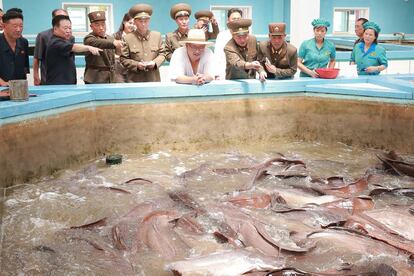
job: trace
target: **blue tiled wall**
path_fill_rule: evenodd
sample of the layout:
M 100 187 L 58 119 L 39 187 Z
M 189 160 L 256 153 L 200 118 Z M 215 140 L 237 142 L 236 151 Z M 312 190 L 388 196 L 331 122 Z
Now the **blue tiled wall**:
M 160 31 L 162 33 L 166 33 L 175 29 L 176 25 L 171 19 L 169 13 L 171 5 L 181 2 L 188 2 L 192 7 L 193 11 L 204 9 L 210 9 L 210 5 L 243 6 L 252 6 L 254 19 L 253 30 L 254 33 L 266 33 L 268 23 L 274 21 L 283 21 L 284 17 L 284 4 L 285 0 L 223 0 L 219 1 L 215 0 L 200 1 L 164 0 L 159 1 L 151 0 L 145 0 L 145 3 L 151 4 L 154 9 L 151 25 L 151 29 Z M 25 25 L 24 34 L 36 34 L 41 31 L 50 27 L 51 17 L 51 11 L 56 8 L 60 8 L 63 2 L 68 3 L 72 2 L 81 3 L 113 3 L 114 25 L 114 30 L 119 26 L 123 15 L 130 7 L 139 2 L 134 0 L 99 0 L 95 1 L 87 0 L 66 1 L 58 0 L 3 0 L 4 10 L 13 7 L 18 7 L 22 8 L 25 16 Z M 191 24 L 195 23 L 194 17 L 191 17 Z
M 271 22 L 284 21 L 288 23 L 288 30 L 289 32 L 290 12 L 290 0 L 212 0 L 200 1 L 190 0 L 186 1 L 178 0 L 163 0 L 159 1 L 151 0 L 144 1 L 154 6 L 154 11 L 151 28 L 159 31 L 163 33 L 169 32 L 175 28 L 175 23 L 170 19 L 169 14 L 170 7 L 174 4 L 180 2 L 186 2 L 192 5 L 194 11 L 202 9 L 209 9 L 211 5 L 246 6 L 253 6 L 253 32 L 256 34 L 265 34 L 267 31 L 267 24 Z M 370 19 L 379 23 L 382 28 L 382 33 L 404 32 L 410 34 L 414 33 L 414 0 L 320 0 L 321 16 L 331 21 L 333 20 L 333 11 L 334 7 L 370 7 Z M 114 11 L 114 30 L 118 27 L 124 13 L 133 5 L 139 2 L 135 0 L 99 0 L 95 1 L 87 0 L 78 0 L 74 1 L 66 0 L 3 0 L 3 6 L 5 10 L 12 7 L 19 7 L 23 9 L 25 17 L 25 34 L 36 34 L 40 31 L 49 28 L 51 19 L 50 11 L 61 6 L 63 2 L 68 3 L 72 2 L 81 3 L 112 3 Z M 194 18 L 192 18 L 190 23 L 194 23 Z

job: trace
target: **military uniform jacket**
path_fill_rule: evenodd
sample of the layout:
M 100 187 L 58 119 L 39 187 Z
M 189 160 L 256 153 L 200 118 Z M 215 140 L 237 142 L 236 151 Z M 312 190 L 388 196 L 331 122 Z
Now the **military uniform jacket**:
M 275 50 L 271 45 L 270 41 L 261 41 L 259 44 L 259 48 L 258 59 L 268 74 L 268 78 L 286 78 L 294 76 L 297 71 L 297 49 L 292 45 L 288 43 L 284 43 L 279 50 Z M 267 71 L 265 66 L 266 56 L 272 64 L 276 67 L 276 73 L 274 74 Z
M 216 39 L 219 33 L 219 29 L 218 24 L 212 24 L 212 32 L 206 32 L 206 40 L 212 39 Z
M 104 38 L 98 36 L 90 32 L 84 39 L 84 44 L 103 49 L 103 50 L 98 57 L 88 52 L 85 57 L 86 65 L 84 77 L 84 81 L 87 83 L 110 83 L 115 82 L 115 53 L 114 38 L 108 35 Z
M 206 33 L 205 31 L 206 41 L 207 41 L 211 39 L 216 39 L 219 33 L 219 29 L 218 24 L 211 24 L 212 26 L 212 32 L 207 31 Z M 193 28 L 197 28 L 197 24 L 194 24 Z
M 184 34 L 180 33 L 178 29 L 174 31 L 174 32 L 166 34 L 165 44 L 166 52 L 166 58 L 169 62 L 173 53 L 176 49 L 181 47 L 181 44 L 180 46 L 179 42 L 184 40 L 187 38 L 187 34 Z
M 255 61 L 257 60 L 257 41 L 255 37 L 249 34 L 248 44 L 247 42 L 246 48 L 242 48 L 237 45 L 233 38 L 228 42 L 224 48 L 226 59 L 226 79 L 254 79 L 256 74 L 256 70 L 245 70 L 245 63 Z M 259 72 L 265 71 L 262 67 Z
M 145 35 L 141 35 L 137 30 L 126 35 L 124 39 L 126 44 L 122 48 L 120 59 L 122 65 L 128 70 L 127 75 L 127 82 L 160 82 L 160 75 L 159 68 L 165 60 L 165 49 L 160 32 L 148 31 Z M 138 69 L 138 62 L 143 61 L 147 62 L 154 61 L 156 65 L 152 69 L 145 71 Z

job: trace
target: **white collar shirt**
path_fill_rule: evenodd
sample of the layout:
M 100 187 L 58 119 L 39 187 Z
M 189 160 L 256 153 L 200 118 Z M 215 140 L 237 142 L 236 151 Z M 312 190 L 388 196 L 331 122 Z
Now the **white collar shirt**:
M 172 55 L 169 67 L 169 80 L 174 81 L 180 76 L 193 76 L 198 73 L 212 75 L 210 76 L 214 77 L 214 72 L 213 68 L 214 56 L 212 51 L 207 47 L 205 49 L 200 59 L 197 72 L 193 72 L 192 68 L 191 63 L 187 54 L 186 47 L 180 47 L 174 51 L 173 55 Z

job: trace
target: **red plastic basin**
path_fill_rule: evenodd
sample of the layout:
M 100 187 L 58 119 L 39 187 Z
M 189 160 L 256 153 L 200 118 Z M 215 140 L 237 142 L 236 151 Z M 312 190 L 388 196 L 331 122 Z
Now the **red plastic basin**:
M 336 68 L 317 68 L 319 69 L 315 69 L 315 70 L 319 75 L 320 78 L 329 79 L 334 79 L 338 76 L 340 69 Z

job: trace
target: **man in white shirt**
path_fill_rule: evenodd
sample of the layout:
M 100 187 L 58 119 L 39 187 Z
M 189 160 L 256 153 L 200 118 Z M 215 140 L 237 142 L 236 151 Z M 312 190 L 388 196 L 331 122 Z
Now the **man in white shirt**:
M 224 80 L 226 73 L 225 74 L 226 68 L 226 59 L 224 51 L 225 44 L 232 39 L 232 35 L 229 29 L 225 30 L 220 32 L 217 37 L 214 51 L 215 61 L 217 67 L 215 75 L 216 79 Z M 242 11 L 237 8 L 233 8 L 228 10 L 227 14 L 228 20 L 227 18 L 227 23 L 237 20 L 242 18 Z
M 169 77 L 171 81 L 175 81 L 176 83 L 202 85 L 211 81 L 214 79 L 214 72 L 213 68 L 214 64 L 214 56 L 211 50 L 207 46 L 213 43 L 206 41 L 205 32 L 201 29 L 189 29 L 187 40 L 180 41 L 180 44 L 185 46 L 175 50 L 171 58 L 169 69 Z

